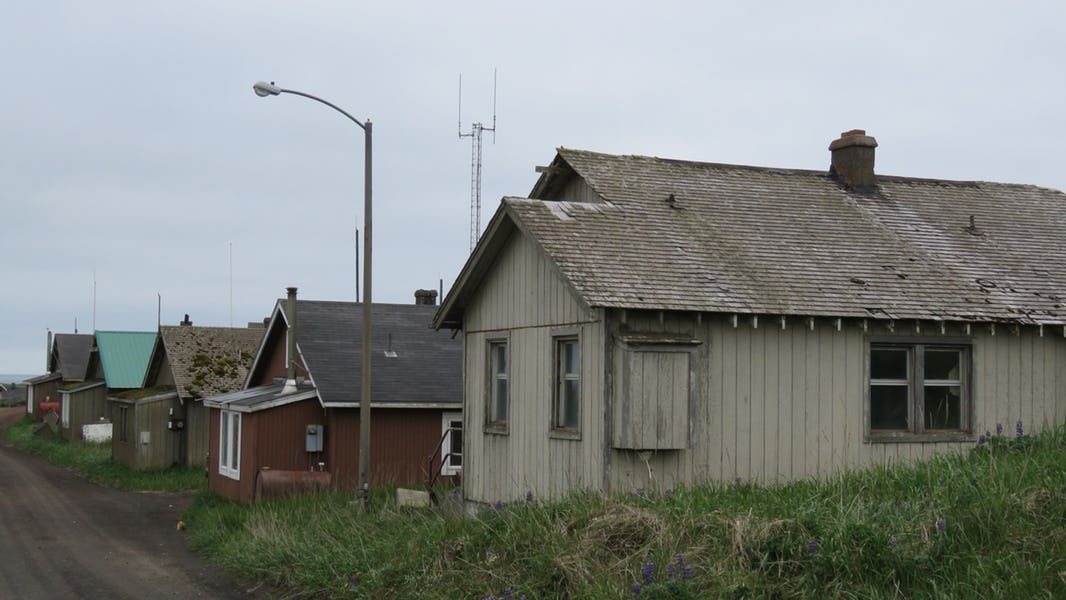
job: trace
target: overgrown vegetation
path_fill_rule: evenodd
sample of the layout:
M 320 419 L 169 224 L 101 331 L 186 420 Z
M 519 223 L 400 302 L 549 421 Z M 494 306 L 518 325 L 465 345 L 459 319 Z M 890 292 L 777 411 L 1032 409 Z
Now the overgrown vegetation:
M 367 513 L 357 510 L 352 494 L 335 493 L 242 506 L 203 493 L 186 513 L 191 545 L 225 568 L 290 591 L 297 597 L 360 598 L 784 598 L 795 597 L 842 598 L 1066 598 L 1066 429 L 1036 436 L 1022 435 L 1020 423 L 1014 436 L 991 434 L 969 452 L 918 464 L 860 472 L 826 481 L 773 486 L 743 484 L 624 495 L 580 494 L 561 502 L 542 502 L 531 496 L 491 507 L 476 518 L 447 518 L 429 510 L 396 508 L 385 491 L 376 494 Z
M 67 467 L 93 481 L 116 488 L 135 491 L 203 491 L 208 486 L 203 468 L 173 468 L 161 470 L 134 471 L 112 459 L 110 442 L 99 443 L 80 441 L 69 442 L 56 435 L 45 437 L 33 435 L 33 428 L 40 424 L 28 416 L 8 426 L 4 433 L 7 442 L 24 451 L 41 456 L 55 464 Z

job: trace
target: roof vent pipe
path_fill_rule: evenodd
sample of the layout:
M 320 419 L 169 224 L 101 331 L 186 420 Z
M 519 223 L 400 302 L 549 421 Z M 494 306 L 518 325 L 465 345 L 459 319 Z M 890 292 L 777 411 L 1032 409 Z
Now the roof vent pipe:
M 830 173 L 842 181 L 846 188 L 858 191 L 871 191 L 877 184 L 874 168 L 875 149 L 878 145 L 874 137 L 866 135 L 865 130 L 855 129 L 843 133 L 828 146 L 832 156 L 831 161 Z
M 287 323 L 287 331 L 286 335 L 287 339 L 286 354 L 287 360 L 286 383 L 286 387 L 295 386 L 297 355 L 296 337 L 297 333 L 297 314 L 296 309 L 297 287 L 287 287 L 287 294 L 288 292 L 286 311 Z

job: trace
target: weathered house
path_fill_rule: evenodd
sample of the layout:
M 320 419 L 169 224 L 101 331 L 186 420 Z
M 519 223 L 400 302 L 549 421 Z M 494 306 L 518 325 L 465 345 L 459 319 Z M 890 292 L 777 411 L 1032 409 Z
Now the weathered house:
M 225 497 L 249 503 L 255 496 L 257 479 L 261 471 L 328 472 L 334 488 L 353 489 L 357 486 L 359 457 L 359 413 L 361 358 L 361 303 L 296 300 L 294 287 L 287 299 L 278 301 L 243 391 L 204 398 L 204 405 L 211 409 L 209 480 L 211 488 Z M 430 465 L 427 461 L 445 437 L 448 428 L 459 421 L 462 406 L 460 341 L 428 327 L 435 312 L 435 291 L 418 297 L 425 303 L 411 305 L 379 304 L 372 305 L 371 452 L 371 479 L 372 483 L 424 483 L 429 469 L 451 476 L 457 474 L 462 454 L 456 452 L 443 465 L 439 457 Z
M 113 455 L 115 459 L 135 469 L 167 468 L 173 465 L 205 466 L 208 449 L 208 409 L 200 402 L 203 397 L 241 389 L 263 333 L 262 325 L 246 328 L 194 327 L 187 318 L 180 326 L 161 326 L 152 350 L 143 387 L 115 394 L 110 398 L 114 433 L 112 439 Z
M 95 349 L 94 336 L 90 334 L 70 334 L 58 333 L 53 336 L 49 333 L 48 348 L 48 372 L 40 376 L 32 378 L 26 381 L 27 402 L 26 407 L 27 412 L 37 418 L 41 417 L 39 408 L 42 402 L 58 405 L 61 400 L 60 387 L 69 388 L 71 384 L 80 384 L 93 380 L 95 365 Z
M 882 176 L 874 174 L 874 139 L 856 130 L 832 142 L 829 172 L 725 165 L 560 149 L 527 198 L 505 198 L 435 318 L 434 327 L 464 331 L 464 497 L 490 503 L 532 491 L 555 498 L 576 489 L 617 491 L 694 482 L 746 480 L 773 482 L 832 475 L 847 469 L 914 459 L 972 446 L 981 432 L 1021 420 L 1028 429 L 1063 423 L 1066 413 L 1066 194 L 1034 186 Z

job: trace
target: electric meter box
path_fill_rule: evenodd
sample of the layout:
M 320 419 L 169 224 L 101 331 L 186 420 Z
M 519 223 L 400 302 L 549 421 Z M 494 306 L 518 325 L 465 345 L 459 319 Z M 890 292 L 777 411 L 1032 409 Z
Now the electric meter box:
M 324 449 L 324 444 L 323 425 L 313 425 L 315 424 L 306 426 L 306 452 L 322 452 Z

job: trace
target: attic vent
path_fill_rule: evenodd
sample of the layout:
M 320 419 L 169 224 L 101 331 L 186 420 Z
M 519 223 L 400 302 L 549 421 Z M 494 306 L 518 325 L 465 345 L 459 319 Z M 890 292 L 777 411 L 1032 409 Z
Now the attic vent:
M 392 336 L 391 332 L 388 336 L 388 349 L 384 353 L 385 358 L 397 358 L 398 354 L 392 349 Z

